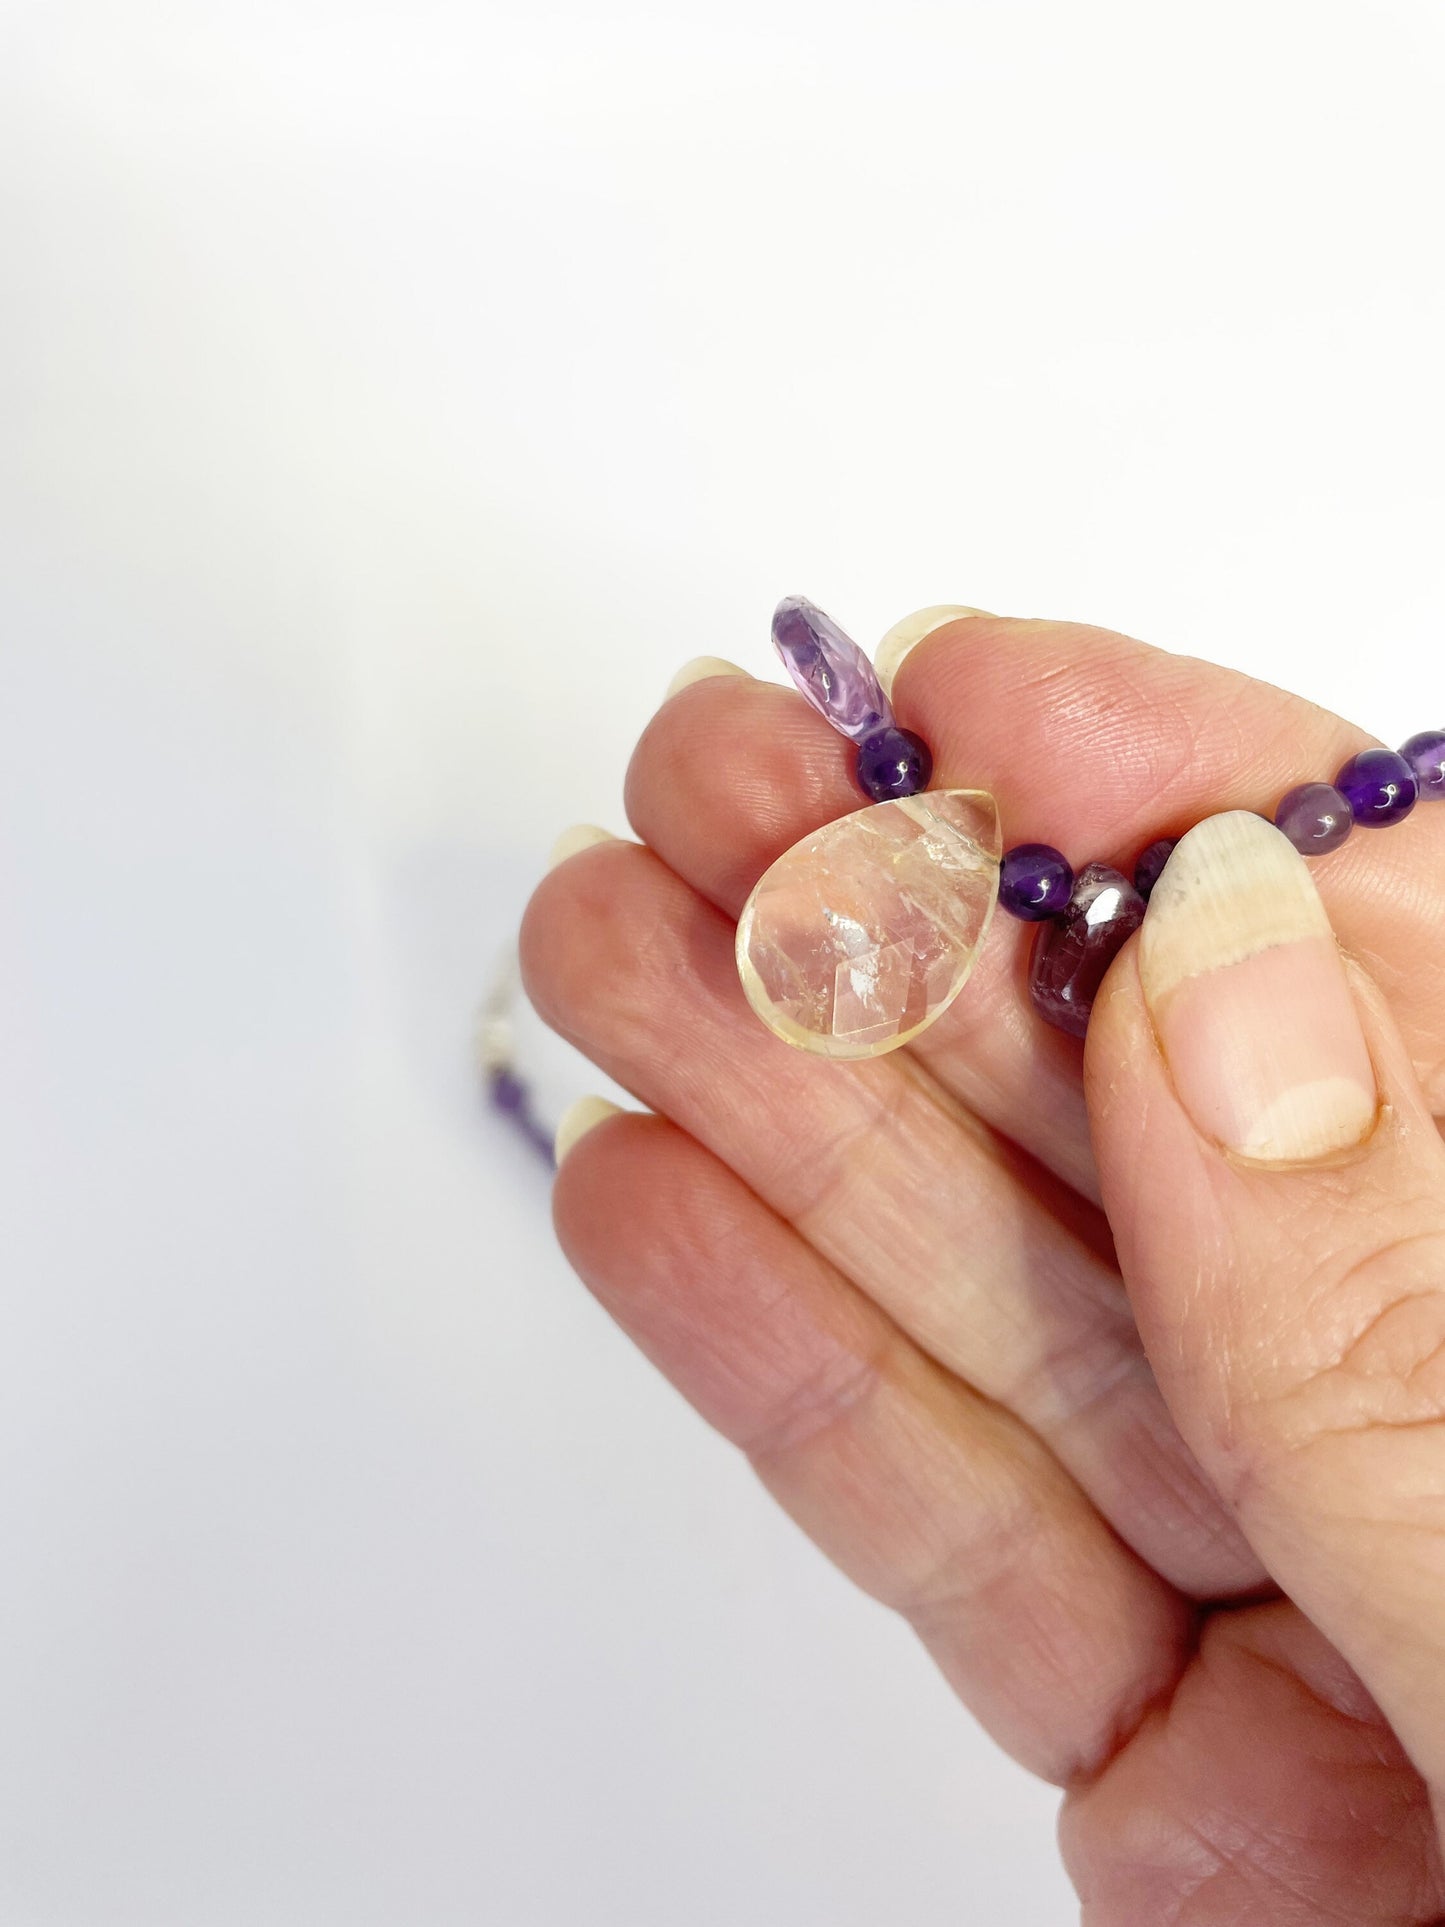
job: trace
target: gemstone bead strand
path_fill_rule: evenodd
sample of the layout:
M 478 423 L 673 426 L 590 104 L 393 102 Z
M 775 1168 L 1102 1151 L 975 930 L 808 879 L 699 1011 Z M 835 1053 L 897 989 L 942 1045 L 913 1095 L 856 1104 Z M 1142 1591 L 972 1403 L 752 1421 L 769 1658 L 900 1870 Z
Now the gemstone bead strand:
M 1032 951 L 1029 973 L 1030 999 L 1047 1022 L 1074 1035 L 1084 1035 L 1093 999 L 1113 958 L 1142 921 L 1146 903 L 1178 839 L 1151 842 L 1136 861 L 1133 886 L 1106 865 L 1092 862 L 1080 871 L 1066 906 L 1055 915 L 1045 911 Z M 1272 820 L 1294 847 L 1306 856 L 1320 856 L 1340 847 L 1356 827 L 1383 828 L 1402 822 L 1420 800 L 1445 800 L 1445 730 L 1426 730 L 1411 737 L 1398 751 L 1370 748 L 1349 758 L 1331 782 L 1306 782 L 1291 789 L 1279 802 Z M 1028 885 L 1041 852 L 1064 859 L 1044 845 L 1020 845 L 1005 853 L 1001 866 L 1000 906 L 1026 921 L 1039 920 Z M 1018 887 L 1009 887 L 1013 875 L 1022 879 Z
M 1087 864 L 1076 874 L 1063 852 L 1040 842 L 1013 846 L 997 861 L 998 904 L 1016 919 L 1037 925 L 1029 972 L 1031 999 L 1043 1017 L 1058 1028 L 1083 1036 L 1095 994 L 1116 954 L 1142 921 L 1147 903 L 1178 839 L 1160 837 L 1139 853 L 1132 880 L 1100 861 Z M 789 596 L 777 605 L 772 626 L 774 644 L 796 686 L 823 718 L 855 745 L 857 785 L 875 805 L 902 801 L 928 791 L 933 771 L 932 753 L 921 737 L 899 725 L 869 657 L 821 609 L 803 597 Z M 1425 730 L 1398 749 L 1369 748 L 1349 758 L 1332 780 L 1300 783 L 1280 799 L 1271 819 L 1298 851 L 1320 857 L 1341 846 L 1356 827 L 1383 828 L 1404 820 L 1419 800 L 1445 800 L 1445 730 Z

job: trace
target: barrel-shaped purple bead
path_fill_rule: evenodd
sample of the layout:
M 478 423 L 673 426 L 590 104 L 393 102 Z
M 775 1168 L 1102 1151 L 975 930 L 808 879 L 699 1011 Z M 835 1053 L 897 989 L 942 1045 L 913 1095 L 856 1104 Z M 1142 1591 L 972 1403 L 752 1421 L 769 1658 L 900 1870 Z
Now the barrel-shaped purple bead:
M 1348 800 L 1356 823 L 1362 827 L 1388 827 L 1403 820 L 1414 807 L 1418 793 L 1418 784 L 1411 767 L 1398 752 L 1382 748 L 1364 750 L 1348 760 L 1336 775 L 1334 785 Z
M 1140 927 L 1145 915 L 1145 900 L 1121 873 L 1101 863 L 1091 863 L 1079 871 L 1067 910 L 1039 927 L 1030 964 L 1030 995 L 1035 1008 L 1051 1025 L 1077 1036 L 1085 1035 L 1092 1006 L 1107 970 L 1129 936 Z
M 1445 800 L 1445 729 L 1433 729 L 1419 732 L 1402 745 L 1399 754 L 1409 767 L 1416 780 L 1420 800 Z
M 1350 834 L 1355 821 L 1351 801 L 1336 786 L 1312 781 L 1292 788 L 1281 800 L 1275 812 L 1275 823 L 1298 851 L 1307 856 L 1319 856 L 1339 847 Z
M 1074 872 L 1062 853 L 1052 846 L 1036 843 L 1017 845 L 1004 854 L 1000 867 L 999 906 L 1023 921 L 1041 921 L 1064 911 L 1069 904 L 1074 884 Z

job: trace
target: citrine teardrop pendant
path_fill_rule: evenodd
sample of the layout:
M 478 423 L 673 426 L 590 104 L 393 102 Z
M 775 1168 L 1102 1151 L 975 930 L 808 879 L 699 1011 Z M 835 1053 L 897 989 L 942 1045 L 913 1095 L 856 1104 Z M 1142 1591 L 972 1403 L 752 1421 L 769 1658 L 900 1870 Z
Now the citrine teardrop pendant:
M 829 823 L 794 845 L 765 872 L 746 903 L 737 931 L 737 967 L 749 1004 L 770 1030 L 793 1046 L 834 1059 L 869 1058 L 903 1046 L 933 1023 L 954 1001 L 973 968 L 997 902 L 1001 834 L 993 797 L 978 790 L 939 790 L 872 805 Z

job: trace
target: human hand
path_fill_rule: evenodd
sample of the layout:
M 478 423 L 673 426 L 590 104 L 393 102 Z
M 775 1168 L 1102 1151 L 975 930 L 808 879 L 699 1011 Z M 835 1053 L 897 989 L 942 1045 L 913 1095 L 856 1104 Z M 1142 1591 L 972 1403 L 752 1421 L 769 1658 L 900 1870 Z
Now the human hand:
M 1438 1816 L 1445 1812 L 1445 1144 L 1445 811 L 1427 803 L 1384 837 L 1361 832 L 1309 871 L 1348 962 L 1318 937 L 1168 986 L 1233 939 L 1264 902 L 1294 906 L 1273 937 L 1304 931 L 1314 894 L 1273 861 L 1274 832 L 1209 826 L 1190 841 L 1199 886 L 1155 906 L 1106 979 L 1084 1048 L 1040 1022 L 1023 992 L 1028 929 L 997 918 L 964 996 L 912 1046 L 868 1063 L 832 1064 L 791 1051 L 756 1023 L 734 974 L 733 923 L 760 872 L 799 836 L 858 805 L 844 743 L 790 690 L 733 673 L 697 679 L 666 702 L 637 745 L 627 780 L 627 811 L 644 844 L 599 843 L 553 869 L 523 924 L 523 974 L 541 1015 L 658 1114 L 609 1116 L 573 1146 L 557 1177 L 554 1212 L 564 1249 L 593 1291 L 846 1573 L 909 1618 L 962 1698 L 1017 1759 L 1066 1788 L 1061 1844 L 1089 1926 L 1434 1922 L 1445 1910 Z M 1086 627 L 974 617 L 928 636 L 898 671 L 894 706 L 934 748 L 936 783 L 992 790 L 1013 843 L 1036 839 L 1116 862 L 1219 811 L 1266 809 L 1296 781 L 1329 774 L 1368 738 L 1307 703 L 1229 672 Z M 1324 1088 L 1276 1113 L 1272 1163 L 1229 1151 L 1258 1121 L 1261 1023 L 1285 1038 L 1278 1061 Z M 1333 1117 L 1360 1143 L 1320 1153 L 1299 1130 Z M 1234 872 L 1205 915 L 1193 908 L 1222 864 Z

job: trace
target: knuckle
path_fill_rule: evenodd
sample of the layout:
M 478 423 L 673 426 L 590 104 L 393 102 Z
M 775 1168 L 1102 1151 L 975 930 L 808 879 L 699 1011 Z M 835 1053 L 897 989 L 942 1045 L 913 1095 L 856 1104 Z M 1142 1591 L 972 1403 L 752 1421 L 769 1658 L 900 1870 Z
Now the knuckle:
M 943 1545 L 921 1548 L 910 1570 L 905 1568 L 895 1582 L 893 1594 L 886 1602 L 905 1617 L 922 1639 L 931 1643 L 942 1631 L 963 1619 L 974 1618 L 986 1602 L 1005 1608 L 1022 1575 L 1047 1573 L 1056 1533 L 1043 1499 L 1021 1483 L 1004 1503 L 974 1509 L 966 1518 L 953 1521 L 953 1533 Z
M 793 1384 L 789 1391 L 778 1399 L 766 1420 L 743 1441 L 743 1448 L 756 1469 L 765 1476 L 854 1422 L 883 1382 L 889 1368 L 886 1347 L 880 1346 L 872 1354 L 830 1353 L 822 1365 Z
M 605 1012 L 615 1013 L 624 1005 L 647 946 L 645 920 L 640 916 L 638 899 L 651 858 L 638 846 L 620 842 L 585 850 L 541 880 L 524 912 L 518 939 L 522 984 L 541 1018 L 563 1035 L 574 1038 L 592 1036 Z

